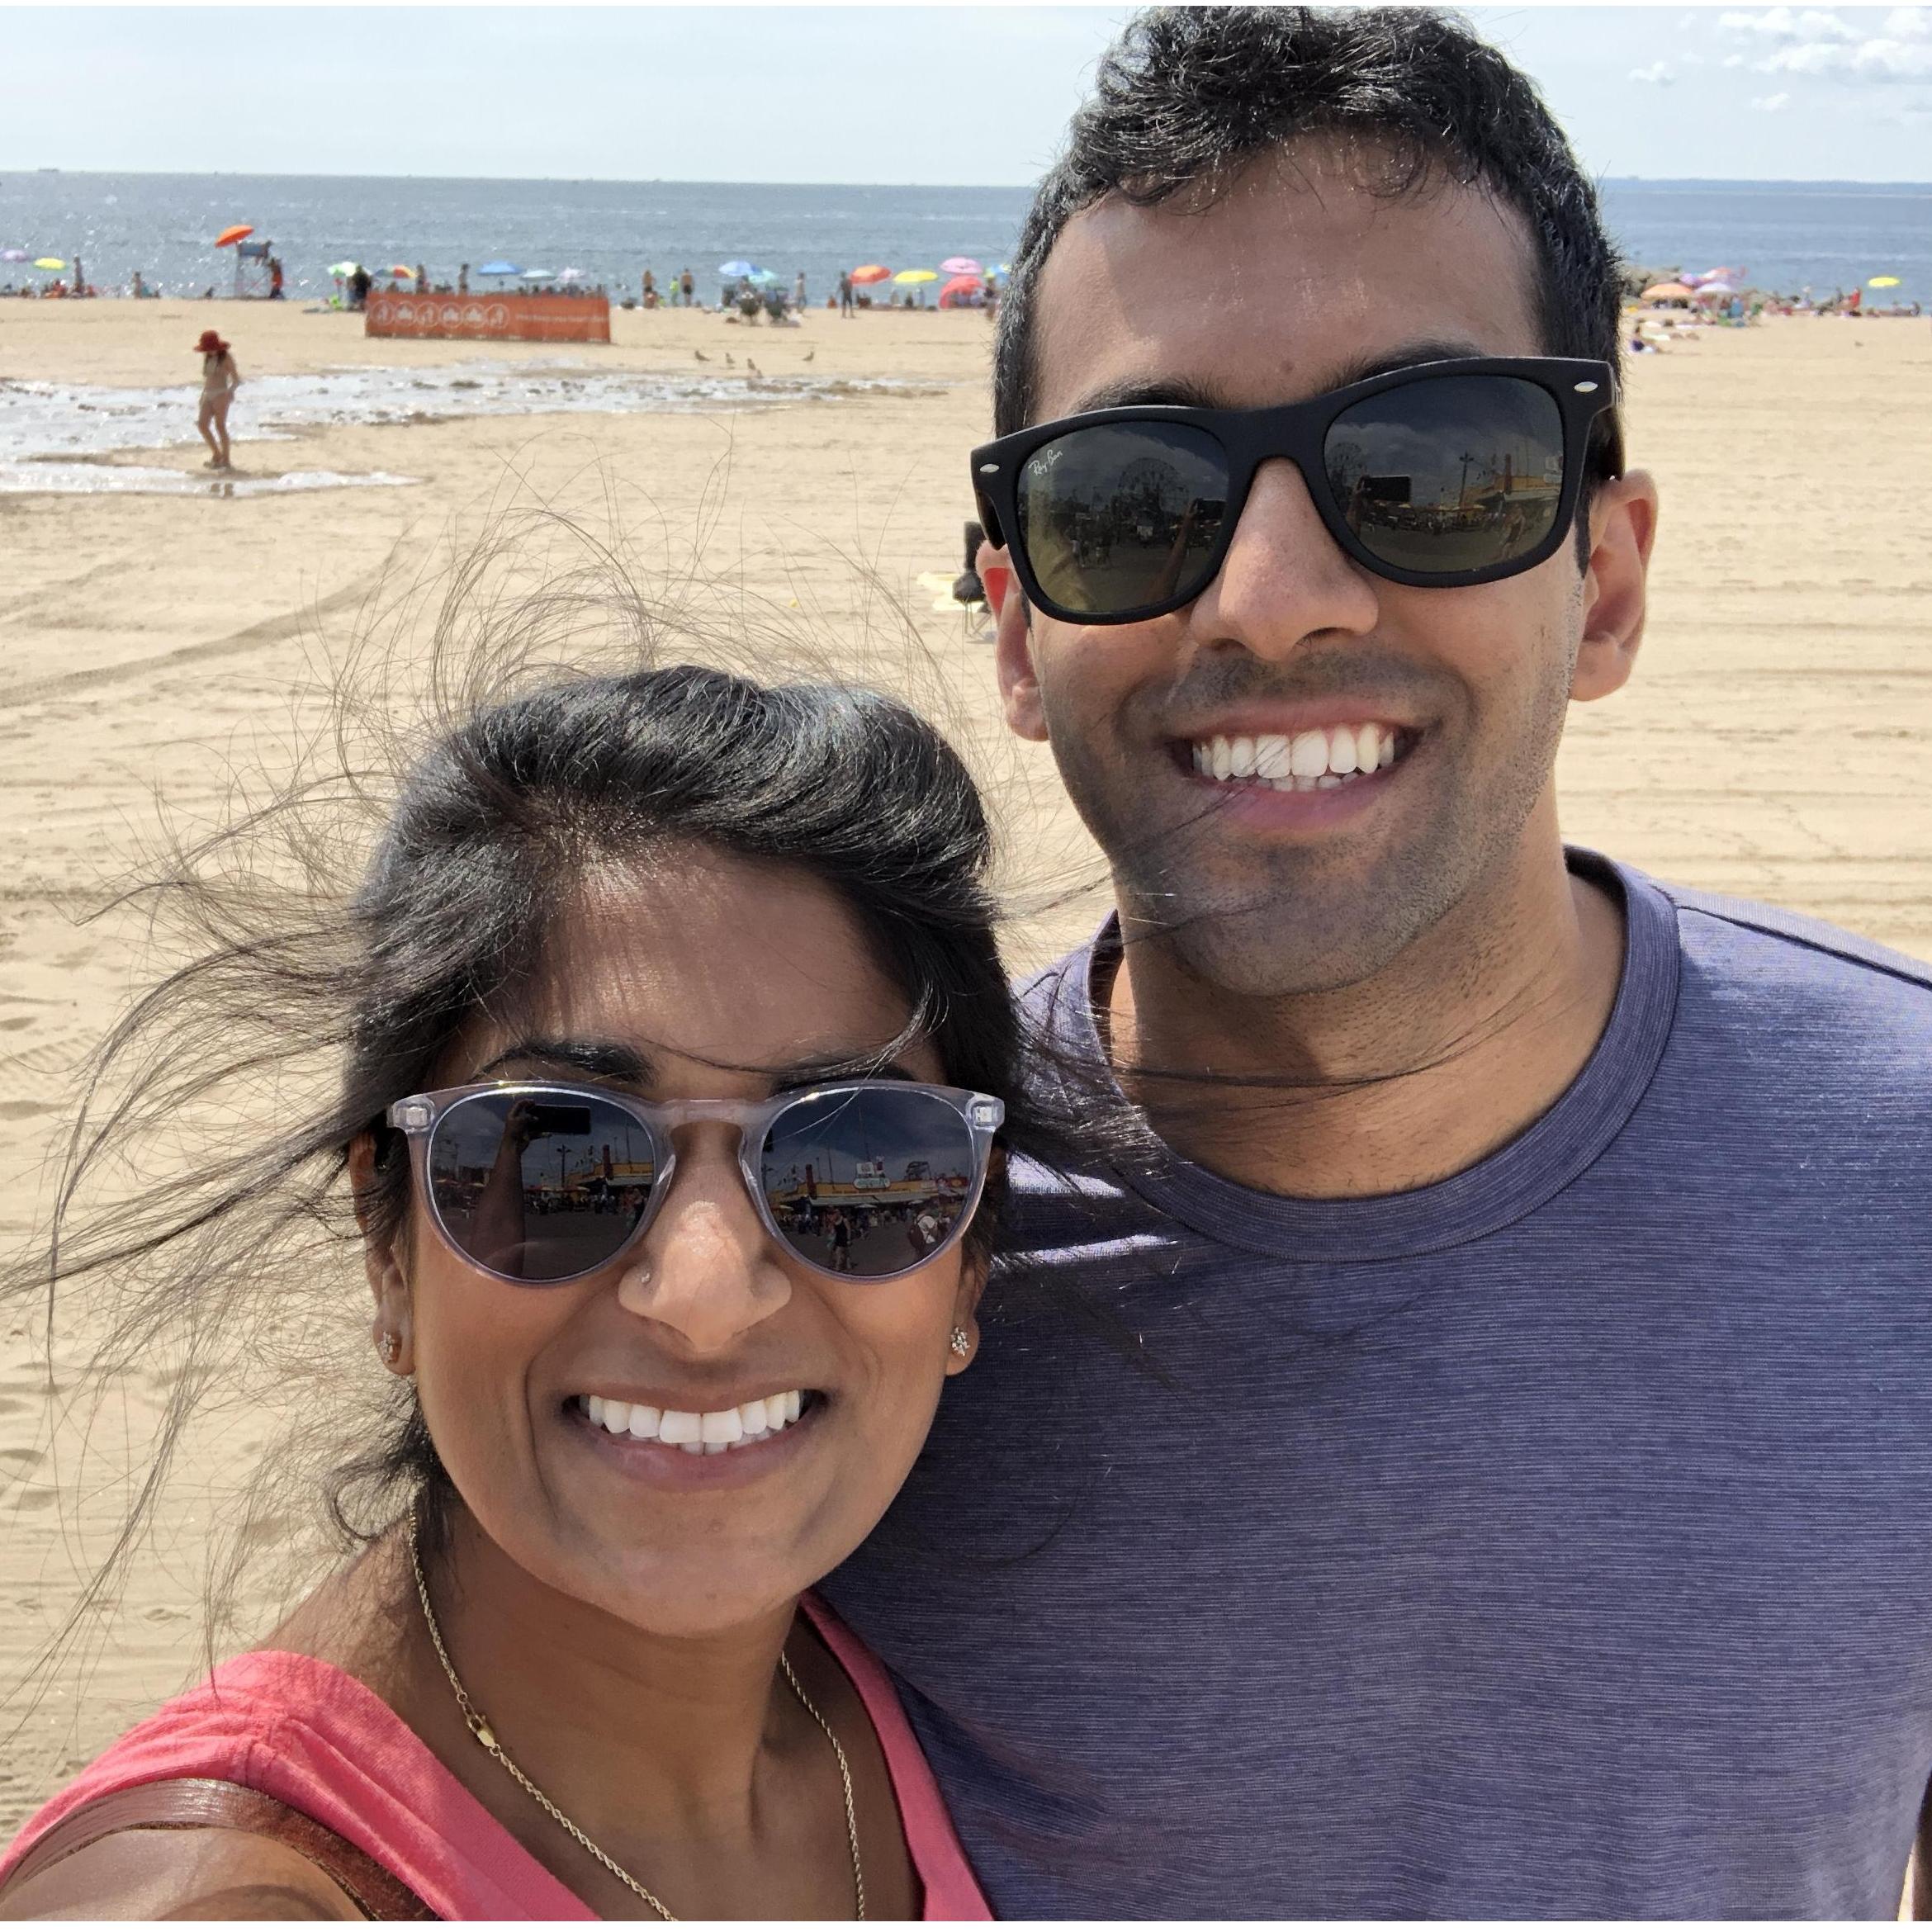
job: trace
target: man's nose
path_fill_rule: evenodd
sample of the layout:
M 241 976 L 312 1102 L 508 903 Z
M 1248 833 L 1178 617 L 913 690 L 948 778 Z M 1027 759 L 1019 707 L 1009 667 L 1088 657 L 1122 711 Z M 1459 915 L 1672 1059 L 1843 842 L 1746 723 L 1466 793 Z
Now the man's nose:
M 682 1150 L 668 1196 L 619 1279 L 618 1298 L 625 1309 L 669 1331 L 668 1345 L 694 1359 L 726 1352 L 747 1331 L 786 1305 L 793 1291 L 788 1276 L 773 1256 L 765 1227 L 749 1200 L 736 1161 L 719 1150 Z
M 1190 626 L 1203 641 L 1232 639 L 1260 657 L 1279 660 L 1324 635 L 1361 636 L 1373 629 L 1380 616 L 1380 599 L 1376 582 L 1342 552 L 1324 523 L 1298 467 L 1285 457 L 1265 462 L 1257 471 L 1221 569 L 1194 605 Z

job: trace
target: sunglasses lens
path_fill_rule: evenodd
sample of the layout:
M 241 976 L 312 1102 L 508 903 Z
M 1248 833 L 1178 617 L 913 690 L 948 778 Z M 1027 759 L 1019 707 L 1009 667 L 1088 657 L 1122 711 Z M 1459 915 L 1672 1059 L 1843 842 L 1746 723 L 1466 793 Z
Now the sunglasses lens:
M 1447 575 L 1495 568 L 1529 554 L 1550 535 L 1562 493 L 1565 448 L 1562 418 L 1555 398 L 1541 386 L 1518 377 L 1479 375 L 1417 380 L 1378 393 L 1343 411 L 1327 432 L 1324 456 L 1328 482 L 1351 530 L 1374 556 L 1401 570 Z
M 429 1185 L 438 1217 L 452 1244 L 469 1259 L 504 1276 L 534 1284 L 561 1281 L 597 1269 L 619 1252 L 643 1215 L 656 1180 L 656 1157 L 648 1134 L 621 1109 L 588 1095 L 485 1094 L 460 1101 L 438 1121 L 428 1149 Z
M 774 1120 L 760 1153 L 760 1184 L 775 1223 L 797 1254 L 817 1267 L 862 1277 L 894 1275 L 916 1265 L 945 1245 L 959 1225 L 973 1191 L 977 1161 L 973 1136 L 958 1110 L 934 1094 L 868 1087 L 826 1091 L 803 1098 Z
M 1042 590 L 1051 602 L 1067 612 L 1110 617 L 1159 605 L 1176 608 L 1205 587 L 1226 506 L 1229 473 L 1226 453 L 1213 435 L 1189 425 L 1126 422 L 1075 429 L 1035 451 L 1024 463 L 1017 484 L 1020 543 Z

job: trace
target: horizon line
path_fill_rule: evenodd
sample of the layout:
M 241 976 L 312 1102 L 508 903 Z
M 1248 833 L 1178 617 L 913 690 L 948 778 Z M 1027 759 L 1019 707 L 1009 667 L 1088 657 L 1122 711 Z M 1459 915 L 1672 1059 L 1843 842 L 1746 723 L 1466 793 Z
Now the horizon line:
M 8 179 L 54 174 L 86 178 L 159 178 L 455 182 L 492 185 L 521 182 L 585 186 L 752 187 L 805 190 L 839 189 L 953 190 L 961 192 L 1028 190 L 1038 186 L 1039 177 L 1020 182 L 812 182 L 673 177 L 437 174 L 433 173 L 172 168 L 73 168 L 47 164 L 0 166 L 0 187 Z M 1932 190 L 1932 181 L 1888 178 L 1605 174 L 1591 178 L 1598 185 L 1699 186 L 1788 187 L 1892 187 Z

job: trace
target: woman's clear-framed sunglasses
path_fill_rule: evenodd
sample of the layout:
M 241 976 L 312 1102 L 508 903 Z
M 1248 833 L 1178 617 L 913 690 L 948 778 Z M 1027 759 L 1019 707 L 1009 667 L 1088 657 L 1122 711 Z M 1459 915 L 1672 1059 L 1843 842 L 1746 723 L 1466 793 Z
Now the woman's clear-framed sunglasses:
M 1527 571 L 1554 554 L 1572 528 L 1593 444 L 1610 476 L 1622 472 L 1614 370 L 1602 360 L 1532 358 L 1447 359 L 1396 370 L 1288 405 L 1245 410 L 1148 404 L 1101 410 L 1033 425 L 973 450 L 973 481 L 989 541 L 1006 547 L 1027 599 L 1051 618 L 1089 626 L 1142 622 L 1178 609 L 1200 594 L 1221 568 L 1259 465 L 1275 457 L 1293 462 L 1333 541 L 1369 572 L 1403 585 L 1461 588 Z M 1608 435 L 1591 434 L 1608 411 Z
M 822 1273 L 886 1281 L 921 1267 L 962 1237 L 983 1193 L 994 1139 L 1006 1112 L 999 1098 L 967 1090 L 887 1078 L 831 1083 L 757 1101 L 648 1101 L 599 1087 L 528 1082 L 484 1082 L 413 1095 L 390 1106 L 387 1123 L 409 1138 L 414 1179 L 440 1237 L 465 1262 L 500 1280 L 526 1286 L 561 1286 L 608 1267 L 641 1238 L 665 1196 L 678 1160 L 670 1134 L 688 1123 L 719 1121 L 737 1127 L 741 1176 L 765 1228 L 790 1254 Z

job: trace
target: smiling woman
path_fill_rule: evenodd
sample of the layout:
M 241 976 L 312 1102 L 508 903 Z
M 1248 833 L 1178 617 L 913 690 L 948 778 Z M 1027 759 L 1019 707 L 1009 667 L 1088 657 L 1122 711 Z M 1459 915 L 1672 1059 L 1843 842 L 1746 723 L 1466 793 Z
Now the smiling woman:
M 364 1546 L 267 1636 L 124 1738 L 39 1812 L 0 1864 L 7 1916 L 986 1917 L 988 1912 L 885 1674 L 811 1591 L 877 1524 L 919 1453 L 946 1379 L 969 1369 L 1002 1187 L 1002 1145 L 1032 1120 L 1016 1077 L 1020 1035 L 995 941 L 987 820 L 968 772 L 933 728 L 897 702 L 836 684 L 771 684 L 679 665 L 613 675 L 555 675 L 449 721 L 405 769 L 353 891 L 334 898 L 310 878 L 268 923 L 250 913 L 251 844 L 291 798 L 181 857 L 165 888 L 201 936 L 197 955 L 137 1006 L 99 1056 L 66 1197 L 163 1121 L 178 1153 L 174 1181 L 67 1222 L 40 1279 L 59 1324 L 104 1313 L 112 1338 L 97 1367 L 185 1335 L 187 1391 L 213 1381 L 211 1337 L 253 1350 L 326 1312 L 301 1295 L 332 1241 L 358 1250 L 373 1305 L 367 1359 L 392 1378 L 387 1423 L 335 1471 L 332 1507 Z M 307 1054 L 338 1068 L 333 1102 L 240 1138 L 187 1128 L 209 1091 Z M 320 1392 L 339 1447 L 360 1431 L 348 1385 Z

